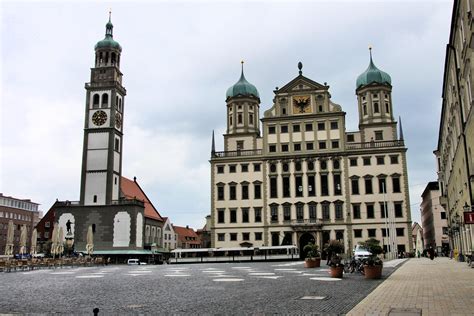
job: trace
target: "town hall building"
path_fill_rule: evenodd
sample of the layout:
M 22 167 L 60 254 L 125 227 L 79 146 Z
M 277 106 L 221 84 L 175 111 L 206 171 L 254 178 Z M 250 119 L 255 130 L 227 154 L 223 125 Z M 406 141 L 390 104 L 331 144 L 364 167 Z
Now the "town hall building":
M 301 249 L 310 241 L 322 246 L 334 238 L 343 242 L 347 253 L 358 243 L 372 237 L 378 239 L 386 250 L 401 252 L 412 251 L 411 218 L 408 183 L 406 153 L 401 122 L 398 131 L 393 109 L 391 76 L 376 67 L 370 54 L 369 67 L 356 80 L 356 92 L 359 115 L 359 131 L 346 131 L 346 114 L 340 105 L 332 102 L 328 84 L 321 84 L 304 76 L 302 63 L 298 63 L 299 75 L 281 88 L 276 88 L 272 107 L 264 111 L 261 118 L 260 98 L 257 88 L 246 80 L 243 69 L 239 81 L 228 89 L 226 94 L 227 128 L 224 138 L 224 149 L 216 152 L 213 134 L 211 161 L 211 241 L 213 247 L 234 247 L 296 245 Z

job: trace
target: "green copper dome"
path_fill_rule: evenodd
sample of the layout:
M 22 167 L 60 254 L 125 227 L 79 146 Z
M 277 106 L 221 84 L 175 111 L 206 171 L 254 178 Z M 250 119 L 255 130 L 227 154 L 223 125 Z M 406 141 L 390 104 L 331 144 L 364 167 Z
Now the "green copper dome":
M 104 39 L 100 41 L 95 45 L 95 49 L 106 48 L 111 48 L 118 49 L 120 52 L 122 49 L 120 45 L 120 44 L 113 39 L 113 25 L 111 21 L 110 14 L 109 16 L 109 20 L 107 24 L 106 25 L 106 34 Z
M 259 98 L 259 94 L 255 86 L 247 81 L 244 75 L 243 69 L 243 65 L 242 67 L 242 72 L 239 81 L 229 88 L 228 89 L 226 93 L 226 99 L 229 98 L 239 96 L 253 96 L 257 98 Z
M 387 84 L 391 85 L 391 77 L 385 72 L 377 68 L 374 64 L 372 58 L 371 49 L 370 51 L 370 61 L 369 66 L 365 72 L 358 76 L 356 83 L 356 89 L 360 88 L 361 87 L 372 83 Z

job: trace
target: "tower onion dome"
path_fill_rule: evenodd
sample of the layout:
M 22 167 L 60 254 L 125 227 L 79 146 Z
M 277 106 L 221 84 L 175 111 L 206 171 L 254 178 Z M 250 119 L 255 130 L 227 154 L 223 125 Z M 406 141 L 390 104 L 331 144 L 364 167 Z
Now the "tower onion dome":
M 385 72 L 377 68 L 374 64 L 372 58 L 372 54 L 371 52 L 372 48 L 369 48 L 370 54 L 370 62 L 368 67 L 365 72 L 358 76 L 356 83 L 356 89 L 373 83 L 386 84 L 391 85 L 391 77 Z
M 242 66 L 242 70 L 240 80 L 228 89 L 226 93 L 226 99 L 239 96 L 251 96 L 255 97 L 259 99 L 259 94 L 255 86 L 247 81 L 244 75 L 243 68 L 243 63 L 245 62 L 241 62 Z
M 111 14 L 109 11 L 109 20 L 107 24 L 106 25 L 106 31 L 105 38 L 97 43 L 95 46 L 95 49 L 107 48 L 111 48 L 118 49 L 120 52 L 122 49 L 120 45 L 120 44 L 113 39 L 113 25 L 111 21 Z

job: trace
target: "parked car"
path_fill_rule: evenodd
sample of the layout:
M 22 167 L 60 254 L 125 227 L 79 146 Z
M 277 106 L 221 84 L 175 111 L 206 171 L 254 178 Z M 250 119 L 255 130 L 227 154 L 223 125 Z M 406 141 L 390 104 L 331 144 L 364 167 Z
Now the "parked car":
M 140 265 L 140 263 L 139 259 L 128 259 L 127 264 L 130 265 Z
M 365 248 L 361 245 L 356 245 L 356 246 L 353 251 L 353 255 L 355 259 L 360 259 L 369 257 L 372 253 Z

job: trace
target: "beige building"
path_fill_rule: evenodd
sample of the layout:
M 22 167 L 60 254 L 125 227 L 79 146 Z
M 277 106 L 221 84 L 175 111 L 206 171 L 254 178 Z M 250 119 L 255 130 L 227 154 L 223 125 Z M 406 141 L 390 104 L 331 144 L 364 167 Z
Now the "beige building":
M 391 94 L 392 88 L 390 76 L 376 67 L 370 55 L 369 68 L 357 78 L 356 93 L 359 112 L 359 130 L 348 132 L 345 126 L 346 115 L 341 106 L 332 101 L 328 85 L 316 82 L 302 75 L 302 64 L 298 63 L 299 75 L 281 88 L 276 88 L 272 106 L 260 117 L 260 98 L 256 87 L 249 83 L 242 72 L 240 80 L 227 90 L 226 99 L 227 113 L 227 130 L 224 136 L 224 151 L 216 151 L 213 138 L 211 164 L 211 241 L 213 247 L 297 245 L 300 249 L 311 240 L 322 246 L 333 238 L 343 241 L 347 252 L 351 251 L 356 244 L 371 237 L 378 238 L 386 249 L 388 244 L 396 245 L 391 249 L 399 251 L 412 251 L 411 218 L 408 187 L 406 153 L 401 126 L 398 135 Z
M 421 212 L 421 218 L 423 230 L 424 248 L 427 248 L 431 246 L 440 253 L 449 254 L 450 249 L 449 244 L 448 232 L 447 215 L 439 200 L 440 194 L 439 186 L 438 182 L 429 182 L 422 194 L 422 202 L 420 206 Z
M 442 197 L 441 202 L 448 215 L 448 222 L 450 226 L 451 240 L 454 249 L 465 253 L 473 250 L 473 225 L 466 224 L 463 218 L 464 212 L 473 211 L 472 207 L 474 203 L 474 139 L 473 82 L 474 74 L 472 70 L 474 63 L 472 57 L 474 50 L 473 16 L 474 0 L 459 1 L 455 0 L 454 4 L 449 42 L 446 49 L 446 56 L 444 74 L 442 100 L 442 107 L 439 131 L 438 145 L 435 151 L 438 164 L 438 177 Z

